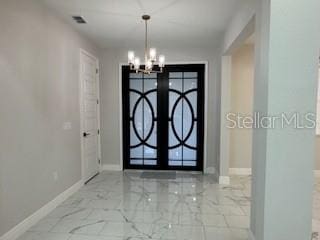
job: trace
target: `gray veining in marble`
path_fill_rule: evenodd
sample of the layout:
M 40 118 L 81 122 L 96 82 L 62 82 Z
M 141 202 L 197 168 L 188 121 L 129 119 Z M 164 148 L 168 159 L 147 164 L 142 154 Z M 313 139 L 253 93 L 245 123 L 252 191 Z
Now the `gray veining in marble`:
M 159 172 L 149 171 L 145 171 L 141 173 L 140 178 L 153 179 L 162 179 L 167 180 L 171 179 L 176 179 L 176 172 L 172 171 L 173 172 Z
M 250 177 L 232 177 L 231 186 L 224 186 L 218 185 L 212 176 L 208 175 L 181 173 L 177 173 L 175 179 L 140 178 L 141 172 L 103 172 L 71 197 L 64 202 L 45 218 L 23 235 L 19 240 L 148 240 L 152 239 L 173 240 L 248 240 L 251 193 Z M 320 230 L 320 179 L 317 179 L 314 194 L 313 240 L 319 239 L 318 234 Z

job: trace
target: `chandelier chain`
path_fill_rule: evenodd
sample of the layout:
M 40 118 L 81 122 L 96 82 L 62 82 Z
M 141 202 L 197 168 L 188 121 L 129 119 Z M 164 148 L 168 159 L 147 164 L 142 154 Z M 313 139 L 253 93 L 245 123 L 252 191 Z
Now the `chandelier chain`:
M 148 58 L 147 54 L 149 53 L 147 53 L 148 49 L 148 30 L 147 21 L 148 21 L 146 18 L 145 23 L 145 62 L 147 62 Z

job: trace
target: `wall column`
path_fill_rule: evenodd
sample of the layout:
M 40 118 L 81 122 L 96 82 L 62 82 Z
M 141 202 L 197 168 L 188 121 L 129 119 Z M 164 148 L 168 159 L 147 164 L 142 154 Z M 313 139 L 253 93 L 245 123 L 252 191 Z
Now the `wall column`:
M 220 132 L 220 155 L 219 178 L 219 184 L 230 184 L 229 172 L 230 150 L 230 129 L 227 128 L 226 115 L 230 112 L 231 108 L 231 67 L 232 65 L 231 56 L 223 56 L 221 62 L 222 60 L 221 70 L 222 68 L 221 75 L 221 118 L 220 123 L 221 121 Z
M 300 117 L 304 117 L 306 113 L 315 112 L 316 106 L 316 100 L 318 57 L 320 42 L 319 34 L 320 26 L 320 0 L 314 0 L 295 1 L 289 0 L 259 0 L 256 18 L 256 73 L 254 87 L 254 111 L 266 116 L 278 116 L 282 113 L 291 114 L 296 112 Z M 293 125 L 282 128 L 277 121 L 274 129 L 253 129 L 253 182 L 252 193 L 253 197 L 251 221 L 252 240 L 306 240 L 311 239 L 312 201 L 313 181 L 315 129 L 296 129 Z

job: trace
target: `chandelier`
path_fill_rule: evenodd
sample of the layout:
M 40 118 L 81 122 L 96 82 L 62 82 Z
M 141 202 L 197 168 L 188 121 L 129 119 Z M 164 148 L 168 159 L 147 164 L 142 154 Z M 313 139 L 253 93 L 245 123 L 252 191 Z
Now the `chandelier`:
M 139 57 L 136 57 L 134 52 L 132 51 L 128 51 L 128 61 L 130 68 L 130 70 L 133 70 L 137 72 L 141 72 L 146 74 L 157 73 L 162 73 L 165 65 L 165 56 L 160 54 L 157 60 L 157 52 L 155 48 L 149 48 L 148 45 L 148 21 L 151 17 L 148 15 L 143 15 L 142 18 L 145 22 L 145 48 L 144 52 L 145 56 L 144 68 L 141 68 L 141 62 Z M 154 70 L 154 68 L 156 64 L 158 65 L 159 69 L 160 70 Z

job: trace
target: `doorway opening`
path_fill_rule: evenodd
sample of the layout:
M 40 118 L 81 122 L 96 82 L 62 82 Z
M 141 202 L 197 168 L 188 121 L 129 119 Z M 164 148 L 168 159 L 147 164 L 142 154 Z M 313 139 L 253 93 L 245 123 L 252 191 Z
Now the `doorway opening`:
M 184 65 L 167 65 L 162 73 L 143 74 L 134 72 L 127 66 L 122 66 L 123 126 L 123 160 L 125 169 L 146 169 L 169 170 L 184 170 L 203 171 L 204 119 L 204 106 L 205 64 L 186 64 Z
M 252 35 L 240 46 L 231 53 L 231 70 L 230 93 L 230 117 L 234 122 L 228 122 L 230 137 L 229 160 L 229 175 L 251 175 L 252 161 L 252 141 L 253 127 L 251 123 L 245 123 L 246 119 L 253 119 L 254 69 L 255 69 L 254 58 L 254 35 Z M 237 122 L 237 124 L 233 123 Z

